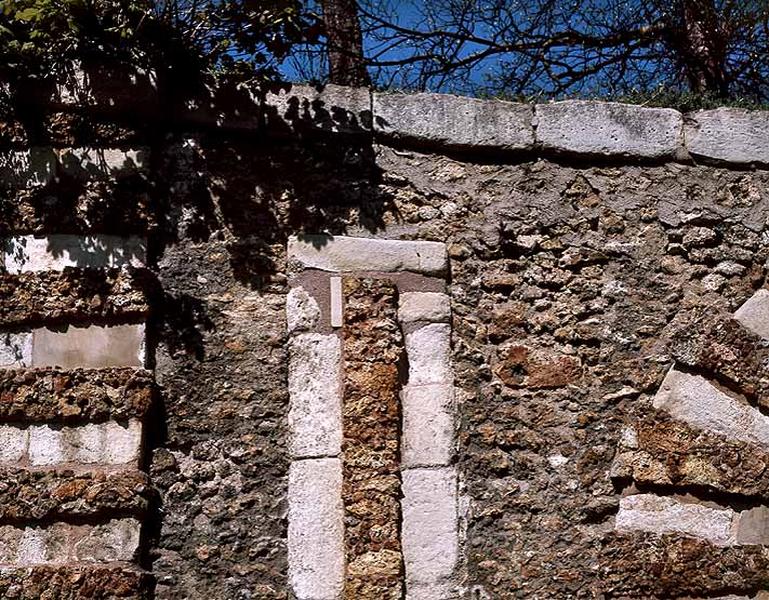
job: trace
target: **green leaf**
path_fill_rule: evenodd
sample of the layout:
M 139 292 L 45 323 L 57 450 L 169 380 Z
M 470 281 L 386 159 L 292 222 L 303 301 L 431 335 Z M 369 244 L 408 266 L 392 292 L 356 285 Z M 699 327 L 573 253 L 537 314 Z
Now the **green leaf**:
M 40 9 L 34 8 L 28 8 L 21 11 L 18 11 L 15 16 L 16 19 L 24 22 L 36 20 L 38 19 L 41 13 Z

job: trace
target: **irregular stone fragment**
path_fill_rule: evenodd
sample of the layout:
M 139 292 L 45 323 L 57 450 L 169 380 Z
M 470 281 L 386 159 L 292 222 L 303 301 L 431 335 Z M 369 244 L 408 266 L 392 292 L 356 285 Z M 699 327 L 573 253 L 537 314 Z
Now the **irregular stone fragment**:
M 344 597 L 350 600 L 399 600 L 402 596 L 402 576 L 403 564 L 399 531 L 401 490 L 399 472 L 400 387 L 398 366 L 403 350 L 403 339 L 397 322 L 396 289 L 392 283 L 379 280 L 344 278 L 343 287 L 347 302 L 344 327 L 345 379 L 343 413 L 343 499 L 345 510 L 345 535 L 347 566 Z
M 536 139 L 547 150 L 580 154 L 637 157 L 658 159 L 675 157 L 683 148 L 682 132 L 683 128 L 683 117 L 679 112 L 671 109 L 657 109 L 617 103 L 571 100 L 560 102 L 539 104 L 535 106 L 537 122 Z
M 72 423 L 79 422 L 99 422 L 109 420 L 141 419 L 147 414 L 152 402 L 154 384 L 152 374 L 148 371 L 129 368 L 60 370 L 49 368 L 45 369 L 0 370 L 0 421 L 9 421 L 33 423 L 46 422 Z
M 288 521 L 288 570 L 289 584 L 298 600 L 338 599 L 343 592 L 345 575 L 344 524 L 342 501 L 342 470 L 340 458 L 320 458 L 293 461 L 289 470 Z
M 515 343 L 500 348 L 501 358 L 494 371 L 504 383 L 510 387 L 547 388 L 555 388 L 577 383 L 582 375 L 582 366 L 578 357 L 570 355 L 560 354 L 544 349 L 532 349 L 527 346 Z
M 73 235 L 52 235 L 41 237 L 26 235 L 5 239 L 4 258 L 5 269 L 10 273 L 15 274 L 27 272 L 54 271 L 61 271 L 68 267 L 87 268 L 114 268 L 126 266 L 143 267 L 146 263 L 146 240 L 138 237 L 124 237 L 105 235 L 79 236 Z
M 448 295 L 442 293 L 432 292 L 405 292 L 400 295 L 399 304 L 398 316 L 401 322 L 408 323 L 421 321 L 434 322 L 448 322 L 450 317 L 450 299 Z
M 308 333 L 295 336 L 289 341 L 289 379 L 288 383 L 290 398 L 289 421 L 291 454 L 295 457 L 337 456 L 341 450 L 342 404 L 341 342 L 338 336 Z
M 687 149 L 692 155 L 736 164 L 769 163 L 769 139 L 768 134 L 769 118 L 764 111 L 752 111 L 734 108 L 720 108 L 712 110 L 699 111 L 687 114 L 686 141 Z
M 290 334 L 301 332 L 307 332 L 316 328 L 321 318 L 320 308 L 316 300 L 301 286 L 292 287 L 287 295 L 286 304 L 287 332 Z
M 338 236 L 304 235 L 289 238 L 288 247 L 288 258 L 305 268 L 336 272 L 371 271 L 409 271 L 431 275 L 443 275 L 448 267 L 446 245 L 440 242 L 387 240 Z
M 432 93 L 412 94 L 374 93 L 373 104 L 375 130 L 380 136 L 401 141 L 411 141 L 426 145 L 449 148 L 488 150 L 523 150 L 533 148 L 534 134 L 532 124 L 533 110 L 531 105 Z

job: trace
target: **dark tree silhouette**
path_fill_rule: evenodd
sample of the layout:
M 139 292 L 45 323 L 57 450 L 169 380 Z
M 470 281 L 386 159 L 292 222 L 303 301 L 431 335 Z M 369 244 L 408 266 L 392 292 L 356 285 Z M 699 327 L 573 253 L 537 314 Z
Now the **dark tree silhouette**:
M 331 83 L 342 85 L 368 85 L 370 81 L 363 54 L 363 45 L 357 4 L 356 0 L 322 0 L 323 20 L 325 24 L 329 74 L 328 78 Z

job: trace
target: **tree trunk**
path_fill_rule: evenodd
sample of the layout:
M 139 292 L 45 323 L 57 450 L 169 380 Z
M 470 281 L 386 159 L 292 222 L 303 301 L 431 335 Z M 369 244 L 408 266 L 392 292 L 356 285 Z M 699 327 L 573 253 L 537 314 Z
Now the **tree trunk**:
M 365 64 L 357 2 L 356 0 L 322 0 L 323 16 L 328 40 L 329 76 L 330 83 L 341 85 L 366 86 L 370 84 L 370 79 Z
M 720 16 L 713 0 L 682 0 L 680 4 L 680 22 L 683 27 L 678 44 L 680 50 L 681 66 L 692 90 L 697 93 L 712 93 L 725 98 L 728 94 L 728 79 L 726 71 L 726 45 L 725 24 L 720 23 Z

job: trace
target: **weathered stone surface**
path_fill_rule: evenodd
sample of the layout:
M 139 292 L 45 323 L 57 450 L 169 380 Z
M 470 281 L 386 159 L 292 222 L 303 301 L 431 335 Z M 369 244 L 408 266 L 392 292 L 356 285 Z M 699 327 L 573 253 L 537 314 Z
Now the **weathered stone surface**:
M 535 389 L 544 388 L 556 388 L 578 383 L 582 374 L 582 366 L 578 357 L 562 354 L 544 349 L 535 349 L 521 344 L 513 343 L 499 348 L 501 359 L 494 370 L 497 375 L 506 385 L 513 387 L 526 387 Z
M 292 461 L 289 474 L 288 519 L 288 568 L 289 584 L 298 600 L 335 599 L 341 597 L 344 588 L 345 572 L 344 517 L 342 502 L 342 466 L 339 458 L 321 458 Z
M 403 425 L 401 451 L 402 467 L 407 468 L 419 466 L 440 466 L 450 464 L 455 454 L 454 421 L 454 412 L 453 389 L 452 385 L 431 384 L 420 386 L 406 386 L 402 393 Z
M 146 240 L 138 237 L 124 237 L 105 235 L 84 236 L 68 235 L 51 235 L 43 237 L 28 235 L 7 238 L 4 245 L 4 259 L 5 269 L 10 273 L 17 273 L 47 271 L 60 271 L 67 267 L 115 268 L 124 266 L 143 267 L 146 263 Z
M 769 452 L 763 447 L 737 441 L 713 434 L 672 419 L 664 413 L 645 414 L 633 423 L 631 438 L 633 443 L 627 443 L 620 449 L 613 466 L 613 472 L 616 477 L 631 479 L 639 484 L 705 489 L 732 494 L 738 494 L 751 497 L 769 497 Z
M 146 474 L 139 471 L 124 471 L 108 474 L 97 472 L 75 474 L 70 471 L 31 471 L 24 469 L 0 469 L 0 520 L 9 521 L 62 519 L 68 517 L 101 516 L 141 516 L 145 514 L 154 495 L 154 491 Z
M 694 503 L 685 503 L 669 497 L 658 496 L 651 494 L 638 494 L 623 498 L 620 502 L 620 508 L 615 520 L 615 527 L 618 532 L 641 531 L 659 534 L 678 534 L 705 540 L 717 546 L 731 546 L 737 543 L 735 528 L 736 514 L 733 510 L 713 508 Z
M 738 309 L 734 316 L 734 318 L 751 331 L 760 336 L 765 340 L 769 340 L 769 290 L 765 289 L 760 289 L 749 300 Z
M 299 237 L 290 237 L 288 244 L 288 258 L 302 267 L 334 272 L 369 271 L 410 271 L 432 275 L 442 275 L 447 270 L 447 256 L 445 244 L 439 242 L 371 239 L 337 236 L 305 235 Z
M 369 90 L 365 88 L 352 88 L 328 84 L 321 90 L 305 85 L 287 84 L 286 88 L 266 94 L 264 109 L 267 132 L 272 135 L 287 135 L 312 132 L 354 134 L 369 134 L 372 128 L 371 121 L 371 99 Z
M 26 569 L 6 567 L 0 568 L 0 596 L 17 600 L 40 600 L 44 598 L 54 600 L 91 600 L 97 598 L 107 600 L 150 600 L 153 596 L 152 576 L 135 567 L 123 566 L 105 566 L 71 565 L 62 567 L 40 566 Z
M 459 555 L 459 541 L 457 503 L 457 479 L 456 470 L 450 466 L 434 469 L 419 468 L 403 471 L 403 492 L 402 509 L 403 514 L 402 539 L 404 561 L 408 590 L 414 583 L 423 587 L 432 586 L 442 590 L 454 574 Z
M 148 271 L 102 270 L 76 270 L 67 268 L 64 272 L 23 273 L 18 275 L 0 275 L 0 321 L 6 328 L 15 328 L 27 325 L 50 325 L 88 321 L 103 321 L 107 319 L 134 320 L 147 317 L 149 312 L 148 297 L 152 280 Z
M 131 368 L 58 370 L 49 368 L 45 369 L 0 370 L 0 421 L 23 422 L 56 422 L 60 423 L 97 422 L 108 420 L 142 419 L 151 407 L 154 386 L 151 372 Z
M 402 323 L 408 323 L 421 321 L 434 322 L 449 322 L 451 310 L 449 296 L 443 293 L 431 292 L 405 292 L 400 295 L 399 304 L 398 317 Z
M 683 146 L 682 134 L 683 116 L 673 109 L 655 109 L 616 103 L 570 100 L 561 102 L 541 104 L 536 105 L 536 140 L 545 150 L 591 155 L 624 156 L 654 159 L 674 158 Z
M 30 333 L 0 333 L 0 367 L 7 367 L 11 368 L 22 367 L 28 367 L 32 365 L 32 357 L 33 335 Z
M 289 343 L 290 357 L 288 383 L 290 398 L 289 420 L 290 438 L 290 452 L 293 457 L 305 457 L 336 456 L 340 453 L 342 438 L 342 358 L 341 342 L 338 336 L 307 333 L 292 337 Z
M 287 328 L 288 334 L 311 331 L 316 328 L 321 318 L 320 308 L 317 302 L 305 289 L 300 286 L 292 287 L 286 298 L 286 308 Z
M 145 361 L 145 325 L 119 325 L 105 327 L 99 326 L 79 327 L 69 326 L 60 331 L 42 327 L 33 331 L 32 355 L 31 367 L 59 367 L 64 369 L 85 368 L 144 367 Z
M 403 340 L 397 320 L 396 288 L 392 283 L 370 279 L 354 279 L 348 277 L 342 282 L 346 304 L 344 331 L 345 378 L 343 412 L 343 482 L 342 493 L 345 511 L 345 539 L 347 566 L 344 597 L 349 600 L 399 600 L 402 596 L 402 580 L 403 562 L 399 529 L 400 520 L 399 434 L 401 415 L 399 397 L 399 377 L 398 364 L 403 352 Z
M 750 307 L 756 304 L 751 300 L 742 307 L 750 310 L 742 315 L 753 314 L 754 329 L 750 328 L 736 318 L 706 308 L 692 312 L 691 316 L 677 326 L 671 336 L 671 353 L 679 364 L 702 372 L 753 400 L 761 406 L 769 406 L 769 380 L 765 372 L 765 366 L 769 361 L 769 344 L 753 330 L 762 323 L 760 312 Z
M 682 372 L 672 368 L 664 380 L 653 401 L 654 408 L 665 411 L 675 418 L 683 421 L 694 427 L 735 440 L 759 445 L 765 448 L 769 447 L 769 418 L 754 408 L 724 393 L 703 377 Z
M 695 156 L 738 164 L 761 163 L 769 163 L 769 155 L 767 131 L 769 124 L 769 116 L 763 111 L 753 111 L 731 108 L 720 108 L 712 110 L 705 110 L 687 114 L 686 141 L 687 150 Z
M 123 561 L 128 562 L 133 560 L 138 550 L 140 529 L 139 521 L 129 518 L 113 520 L 101 525 L 72 525 L 64 523 L 55 523 L 45 527 L 17 527 L 8 525 L 0 526 L 0 563 L 13 566 L 63 565 L 71 562 L 102 563 Z
M 74 427 L 53 428 L 47 425 L 34 425 L 28 428 L 29 444 L 28 456 L 31 466 L 95 465 L 115 466 L 130 465 L 137 467 L 141 456 L 142 426 L 137 420 L 130 420 L 126 426 L 112 421 L 99 424 L 90 423 Z
M 15 426 L 3 425 L 0 428 L 0 460 L 4 463 L 17 463 L 23 460 L 27 454 L 28 446 L 28 431 Z
M 373 93 L 374 128 L 379 136 L 388 139 L 411 141 L 438 147 L 484 150 L 524 150 L 532 148 L 534 143 L 534 133 L 532 125 L 533 109 L 531 105 L 492 100 L 486 100 L 442 94 L 411 94 Z
M 408 386 L 415 386 L 433 384 L 451 385 L 453 381 L 450 358 L 451 349 L 450 345 L 451 335 L 451 326 L 447 324 L 436 323 L 427 325 L 407 334 L 405 344 L 408 361 Z

